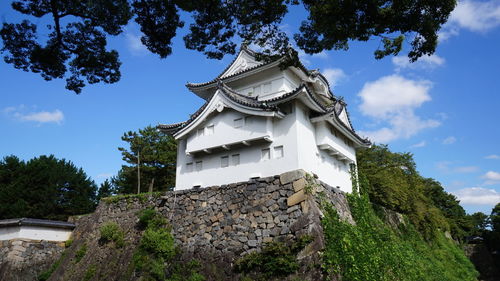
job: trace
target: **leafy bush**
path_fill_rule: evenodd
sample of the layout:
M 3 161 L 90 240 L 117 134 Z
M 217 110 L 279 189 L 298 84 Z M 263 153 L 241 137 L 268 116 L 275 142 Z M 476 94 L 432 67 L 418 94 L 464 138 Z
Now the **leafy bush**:
M 178 263 L 174 262 L 174 257 L 178 254 L 178 250 L 175 245 L 173 236 L 165 218 L 160 214 L 152 209 L 146 209 L 141 211 L 137 214 L 139 219 L 139 227 L 145 228 L 141 241 L 137 250 L 133 256 L 133 263 L 137 272 L 139 272 L 144 280 L 173 281 L 201 281 L 205 280 L 204 276 L 198 273 L 199 263 L 192 261 L 188 263 Z M 165 273 L 169 271 L 169 276 Z
M 286 276 L 295 272 L 299 267 L 296 256 L 306 245 L 313 240 L 310 236 L 305 235 L 289 245 L 281 242 L 271 242 L 264 247 L 261 252 L 253 252 L 237 260 L 235 264 L 235 270 L 238 272 L 247 273 L 256 272 L 261 274 L 266 278 L 282 276 Z
M 175 254 L 175 250 L 174 239 L 172 235 L 168 229 L 162 228 L 155 229 L 151 228 L 147 228 L 145 231 L 141 240 L 140 247 L 147 252 L 163 258 L 168 260 L 172 258 Z
M 114 242 L 116 246 L 116 247 L 120 248 L 124 246 L 125 242 L 124 241 L 124 233 L 123 231 L 117 223 L 113 222 L 106 222 L 100 229 L 101 240 L 105 242 Z
M 163 217 L 157 212 L 153 209 L 149 208 L 147 209 L 142 210 L 138 213 L 139 223 L 139 227 L 143 228 L 143 229 L 148 227 L 156 229 L 167 225 L 167 220 Z

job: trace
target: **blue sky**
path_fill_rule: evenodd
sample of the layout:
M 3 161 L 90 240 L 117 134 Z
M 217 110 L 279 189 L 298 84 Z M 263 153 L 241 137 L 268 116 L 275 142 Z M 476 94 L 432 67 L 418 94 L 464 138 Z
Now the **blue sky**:
M 440 181 L 448 192 L 455 194 L 469 213 L 479 211 L 490 213 L 491 209 L 500 199 L 500 130 L 497 123 L 500 119 L 500 95 L 499 91 L 500 67 L 500 1 L 461 1 L 440 33 L 440 44 L 435 55 L 423 58 L 417 63 L 409 64 L 404 55 L 375 60 L 372 54 L 379 44 L 378 39 L 363 43 L 352 43 L 349 51 L 331 51 L 311 56 L 301 54 L 302 61 L 308 68 L 319 69 L 331 82 L 334 93 L 346 99 L 355 130 L 377 142 L 388 143 L 393 151 L 412 152 L 422 175 Z M 185 88 L 185 82 L 205 82 L 216 76 L 234 58 L 228 55 L 222 61 L 206 59 L 202 54 L 184 49 L 181 32 L 175 39 L 173 55 L 163 60 L 151 54 L 140 44 L 138 28 L 130 24 L 122 34 L 110 39 L 110 48 L 120 51 L 122 77 L 120 82 L 110 85 L 99 84 L 85 87 L 81 96 L 65 90 L 63 81 L 46 82 L 37 74 L 20 71 L 1 61 L 0 66 L 0 146 L 0 157 L 12 154 L 26 160 L 44 154 L 50 154 L 73 161 L 98 183 L 115 174 L 123 163 L 117 147 L 126 145 L 120 138 L 124 132 L 162 123 L 182 122 L 204 102 Z M 283 30 L 294 33 L 304 14 L 295 8 L 283 23 Z M 10 9 L 9 0 L 0 3 L 0 19 L 8 21 L 19 21 L 21 17 Z

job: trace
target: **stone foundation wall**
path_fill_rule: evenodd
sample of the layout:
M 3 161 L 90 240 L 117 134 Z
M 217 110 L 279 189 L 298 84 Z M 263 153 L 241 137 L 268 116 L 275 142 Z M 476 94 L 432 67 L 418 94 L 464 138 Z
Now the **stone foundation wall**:
M 51 264 L 59 258 L 64 249 L 64 243 L 39 240 L 17 239 L 0 241 L 0 280 L 13 280 L 11 281 L 21 280 L 25 281 L 32 280 L 36 280 L 39 273 L 49 268 Z
M 138 220 L 137 213 L 144 208 L 153 208 L 165 216 L 172 227 L 172 232 L 182 253 L 180 261 L 196 258 L 202 263 L 202 272 L 207 281 L 212 280 L 224 281 L 239 280 L 239 275 L 233 271 L 234 262 L 242 256 L 253 251 L 259 251 L 267 242 L 294 240 L 305 233 L 315 238 L 298 256 L 302 267 L 296 275 L 282 280 L 322 280 L 320 268 L 312 265 L 321 263 L 318 253 L 324 246 L 323 232 L 320 219 L 322 215 L 316 194 L 322 192 L 324 198 L 334 204 L 342 219 L 353 222 L 344 193 L 339 190 L 326 185 L 301 170 L 297 170 L 272 177 L 254 179 L 247 182 L 235 183 L 226 185 L 164 193 L 160 196 L 131 196 L 101 201 L 95 213 L 78 219 L 73 235 L 74 242 L 66 251 L 65 258 L 49 280 L 81 280 L 90 267 L 94 269 L 97 280 L 138 280 L 131 265 L 131 260 L 142 236 L 142 230 L 137 227 Z M 118 249 L 111 244 L 100 243 L 100 227 L 109 222 L 116 222 L 124 232 L 125 247 Z M 86 255 L 77 262 L 75 258 L 76 253 L 84 244 L 87 249 Z

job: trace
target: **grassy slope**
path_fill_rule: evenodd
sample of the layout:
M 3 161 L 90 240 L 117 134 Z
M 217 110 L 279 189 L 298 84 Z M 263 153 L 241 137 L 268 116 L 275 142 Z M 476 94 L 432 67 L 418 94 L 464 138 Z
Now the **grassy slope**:
M 340 274 L 345 281 L 357 280 L 362 281 L 392 280 L 447 281 L 469 281 L 477 280 L 478 275 L 472 263 L 467 259 L 462 250 L 454 241 L 445 237 L 443 233 L 437 231 L 435 238 L 430 241 L 424 241 L 422 237 L 411 224 L 401 225 L 400 229 L 396 230 L 386 224 L 377 216 L 367 198 L 349 194 L 350 207 L 356 222 L 355 226 L 339 220 L 337 213 L 330 205 L 325 205 L 325 217 L 323 221 L 326 243 L 326 248 L 324 254 L 324 269 L 331 274 Z

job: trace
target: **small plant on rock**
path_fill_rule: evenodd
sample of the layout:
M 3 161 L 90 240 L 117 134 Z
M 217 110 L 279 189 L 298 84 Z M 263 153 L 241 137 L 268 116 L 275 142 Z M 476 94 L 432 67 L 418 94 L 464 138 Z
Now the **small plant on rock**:
M 109 242 L 114 242 L 116 247 L 120 248 L 124 246 L 125 242 L 124 241 L 124 233 L 123 231 L 117 223 L 113 222 L 107 222 L 100 228 L 101 240 L 106 243 Z

